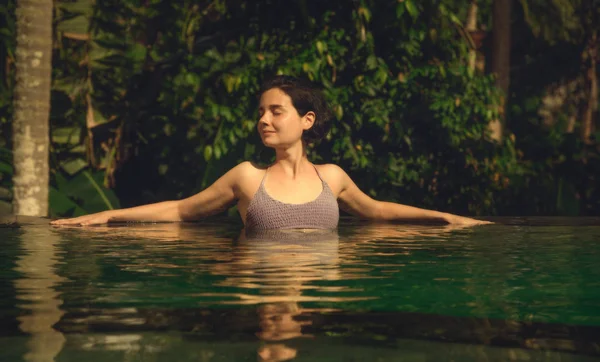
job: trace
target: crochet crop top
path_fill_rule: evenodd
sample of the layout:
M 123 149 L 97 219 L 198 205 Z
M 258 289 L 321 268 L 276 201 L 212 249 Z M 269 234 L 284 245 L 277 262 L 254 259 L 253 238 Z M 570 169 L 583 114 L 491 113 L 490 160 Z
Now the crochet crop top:
M 301 204 L 292 204 L 286 203 L 273 199 L 266 191 L 264 186 L 266 171 L 258 190 L 250 202 L 247 210 L 245 226 L 247 230 L 292 229 L 333 229 L 337 228 L 339 217 L 339 207 L 335 196 L 330 188 L 317 171 L 317 173 L 322 183 L 322 191 L 317 198 L 309 202 Z

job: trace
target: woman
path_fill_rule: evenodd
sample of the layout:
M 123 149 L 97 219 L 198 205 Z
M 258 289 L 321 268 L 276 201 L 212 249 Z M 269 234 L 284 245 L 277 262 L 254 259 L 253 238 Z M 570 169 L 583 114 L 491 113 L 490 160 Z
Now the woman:
M 247 230 L 290 229 L 331 229 L 337 227 L 339 216 L 338 207 L 362 218 L 387 221 L 432 222 L 466 225 L 482 224 L 486 222 L 460 216 L 388 202 L 377 201 L 362 192 L 341 168 L 332 164 L 316 165 L 310 162 L 306 155 L 306 145 L 321 138 L 326 134 L 330 113 L 322 93 L 301 80 L 287 76 L 277 76 L 263 85 L 260 98 L 258 131 L 264 145 L 274 149 L 276 153 L 275 162 L 267 167 L 260 167 L 249 162 L 243 162 L 229 171 L 208 188 L 191 197 L 176 201 L 169 201 L 124 209 L 107 211 L 75 218 L 52 221 L 53 225 L 90 225 L 129 221 L 192 221 L 222 211 L 235 202 Z

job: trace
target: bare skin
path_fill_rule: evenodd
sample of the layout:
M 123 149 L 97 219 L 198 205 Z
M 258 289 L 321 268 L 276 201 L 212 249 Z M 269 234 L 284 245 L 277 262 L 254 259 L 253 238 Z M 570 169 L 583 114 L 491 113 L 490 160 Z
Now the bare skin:
M 376 201 L 361 191 L 344 170 L 334 164 L 315 165 L 308 160 L 302 137 L 303 131 L 310 129 L 315 121 L 315 113 L 309 112 L 300 117 L 289 96 L 279 89 L 274 88 L 262 93 L 259 110 L 260 117 L 257 127 L 264 145 L 274 149 L 276 153 L 275 162 L 267 168 L 259 167 L 249 162 L 243 162 L 230 170 L 209 187 L 195 195 L 181 200 L 163 202 L 119 210 L 112 210 L 69 219 L 54 220 L 52 225 L 96 225 L 111 222 L 136 221 L 194 221 L 217 213 L 236 203 L 242 219 L 245 223 L 247 209 L 252 198 L 259 188 L 261 181 L 265 176 L 265 189 L 269 195 L 275 199 L 286 203 L 299 204 L 314 200 L 322 192 L 322 184 L 315 168 L 334 193 L 342 209 L 361 218 L 384 221 L 429 222 L 445 223 L 455 225 L 474 225 L 490 223 L 465 217 L 388 202 Z

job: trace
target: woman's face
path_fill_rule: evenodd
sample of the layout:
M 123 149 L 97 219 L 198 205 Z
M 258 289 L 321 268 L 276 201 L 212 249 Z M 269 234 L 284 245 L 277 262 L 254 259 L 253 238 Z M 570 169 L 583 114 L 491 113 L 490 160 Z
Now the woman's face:
M 257 127 L 262 141 L 265 146 L 273 148 L 291 146 L 301 141 L 303 131 L 310 128 L 314 122 L 314 112 L 309 112 L 303 116 L 299 115 L 289 96 L 281 90 L 276 87 L 265 92 L 261 95 L 259 109 L 259 121 Z

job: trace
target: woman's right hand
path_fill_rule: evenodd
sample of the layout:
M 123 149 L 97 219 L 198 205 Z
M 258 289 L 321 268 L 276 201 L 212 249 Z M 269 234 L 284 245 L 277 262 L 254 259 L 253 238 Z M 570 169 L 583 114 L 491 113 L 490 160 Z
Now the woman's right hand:
M 93 225 L 100 225 L 107 224 L 112 219 L 114 215 L 114 211 L 105 211 L 96 213 L 73 218 L 54 220 L 49 224 L 59 226 L 68 225 L 86 226 Z

